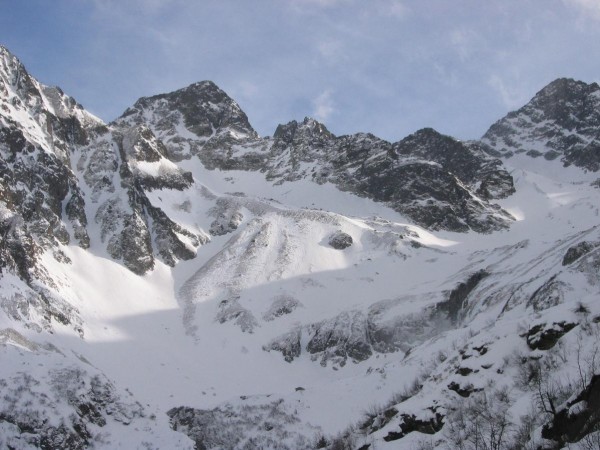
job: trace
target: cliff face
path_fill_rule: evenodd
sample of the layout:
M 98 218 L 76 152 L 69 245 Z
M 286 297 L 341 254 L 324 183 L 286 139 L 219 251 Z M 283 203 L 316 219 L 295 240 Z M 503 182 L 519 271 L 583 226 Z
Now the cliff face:
M 533 158 L 542 157 L 549 160 L 558 159 L 566 166 L 573 165 L 594 172 L 600 171 L 600 144 L 598 130 L 600 126 L 600 87 L 595 83 L 588 84 L 570 79 L 562 78 L 554 81 L 537 93 L 529 103 L 518 110 L 510 113 L 490 127 L 481 140 L 492 148 L 491 154 L 509 157 L 514 154 L 525 153 Z

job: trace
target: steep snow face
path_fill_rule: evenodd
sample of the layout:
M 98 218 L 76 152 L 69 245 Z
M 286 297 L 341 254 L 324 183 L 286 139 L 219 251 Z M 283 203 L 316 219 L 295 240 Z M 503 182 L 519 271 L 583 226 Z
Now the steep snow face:
M 319 281 L 321 277 L 329 278 L 332 272 L 344 273 L 362 262 L 365 254 L 389 254 L 403 260 L 416 253 L 422 246 L 417 241 L 418 235 L 401 226 L 378 220 L 358 220 L 323 211 L 290 209 L 277 204 L 240 197 L 229 197 L 217 202 L 218 208 L 236 211 L 245 218 L 239 229 L 207 263 L 184 283 L 179 294 L 184 308 L 184 318 L 191 334 L 204 327 L 197 324 L 198 320 L 236 323 L 244 332 L 254 332 L 262 317 L 272 318 L 282 300 L 288 298 L 280 315 L 291 314 L 284 329 L 290 324 L 294 316 L 319 317 L 315 312 L 337 311 L 327 306 L 329 293 Z M 351 237 L 353 243 L 344 249 L 332 247 L 329 238 L 342 232 Z M 354 302 L 356 293 L 345 295 L 348 302 Z M 301 301 L 291 292 L 304 291 Z M 295 310 L 301 304 L 311 313 Z M 342 277 L 337 283 L 341 287 L 347 281 Z
M 146 127 L 134 127 L 130 129 L 115 129 L 99 134 L 90 145 L 79 148 L 73 155 L 76 159 L 75 173 L 87 195 L 86 212 L 95 221 L 88 228 L 94 235 L 94 249 L 124 263 L 129 269 L 139 274 L 145 273 L 153 268 L 157 258 L 170 265 L 175 265 L 177 261 L 193 258 L 198 247 L 209 240 L 205 231 L 194 227 L 185 227 L 172 220 L 163 210 L 161 201 L 151 202 L 148 197 L 149 193 L 157 189 L 180 192 L 188 190 L 193 184 L 192 174 L 178 167 L 164 156 L 164 146 Z
M 591 167 L 515 152 L 504 164 L 487 154 L 494 142 L 461 142 L 425 128 L 393 145 L 367 133 L 337 137 L 312 118 L 279 126 L 273 138 L 259 138 L 238 106 L 211 82 L 202 82 L 173 93 L 141 99 L 116 122 L 104 125 L 55 88 L 46 88 L 30 77 L 14 57 L 1 48 L 0 211 L 0 356 L 0 396 L 0 446 L 16 448 L 323 448 L 473 448 L 471 438 L 497 448 L 562 447 L 597 434 L 596 399 L 600 327 L 600 239 L 597 176 Z M 557 133 L 572 129 L 550 113 L 563 83 L 570 99 L 574 83 L 558 80 L 535 105 L 554 121 Z M 581 123 L 595 116 L 594 89 L 575 83 L 584 101 L 566 103 Z M 491 430 L 499 421 L 505 425 L 501 443 Z
M 598 138 L 598 128 L 600 124 L 600 87 L 595 83 L 587 84 L 583 82 L 562 78 L 551 83 L 539 92 L 528 104 L 495 123 L 483 136 L 482 141 L 492 148 L 491 154 L 509 157 L 515 154 L 524 153 L 533 158 L 543 157 L 548 160 L 560 159 L 565 166 L 573 165 L 595 172 L 600 170 L 600 142 Z
M 88 221 L 83 206 L 84 202 L 81 188 L 69 166 L 72 152 L 80 146 L 89 144 L 93 130 L 104 127 L 102 122 L 88 113 L 71 98 L 58 89 L 44 86 L 31 77 L 19 61 L 4 48 L 0 47 L 0 170 L 2 180 L 0 191 L 0 227 L 2 231 L 2 243 L 0 267 L 16 274 L 27 287 L 13 297 L 18 307 L 3 304 L 3 309 L 13 317 L 26 318 L 30 317 L 42 318 L 34 323 L 47 329 L 53 320 L 70 324 L 79 329 L 77 314 L 73 308 L 54 295 L 55 288 L 52 273 L 40 263 L 43 252 L 52 253 L 57 260 L 67 260 L 60 246 L 70 243 L 72 239 L 83 248 L 89 247 L 90 240 L 86 227 Z
M 128 268 L 140 274 L 153 269 L 156 257 L 169 264 L 194 257 L 197 248 L 209 239 L 202 230 L 184 228 L 169 219 L 157 204 L 151 205 L 145 193 L 157 188 L 183 190 L 189 188 L 193 182 L 192 174 L 179 168 L 166 158 L 166 148 L 147 127 L 109 128 L 58 89 L 44 86 L 31 77 L 17 59 L 1 48 L 0 89 L 2 131 L 0 146 L 3 182 L 1 200 L 5 208 L 10 211 L 3 226 L 9 234 L 19 233 L 31 240 L 6 248 L 6 264 L 19 270 L 22 278 L 30 282 L 45 271 L 39 267 L 39 255 L 45 251 L 52 251 L 61 259 L 60 245 L 67 244 L 74 238 L 82 248 L 97 247 L 100 242 L 111 257 L 123 261 Z

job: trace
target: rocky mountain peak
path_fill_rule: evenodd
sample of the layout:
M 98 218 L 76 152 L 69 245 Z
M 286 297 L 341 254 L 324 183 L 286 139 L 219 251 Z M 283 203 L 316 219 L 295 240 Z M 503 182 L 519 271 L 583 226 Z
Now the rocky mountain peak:
M 501 161 L 487 156 L 479 144 L 463 142 L 442 134 L 431 128 L 425 128 L 416 132 L 393 145 L 394 153 L 400 158 L 412 158 L 417 161 L 423 161 L 437 164 L 458 178 L 465 183 L 473 186 L 478 185 L 477 195 L 486 199 L 496 199 L 506 197 L 514 192 L 513 181 L 509 174 L 503 169 Z
M 22 80 L 26 80 L 28 76 L 26 69 L 17 57 L 12 54 L 7 48 L 0 45 L 0 80 L 14 86 L 19 85 Z M 21 77 L 21 75 L 26 75 L 25 77 Z
M 572 164 L 593 171 L 600 170 L 600 143 L 598 130 L 600 126 L 600 86 L 596 83 L 588 84 L 584 82 L 566 78 L 560 78 L 550 83 L 536 94 L 531 101 L 517 111 L 513 111 L 490 127 L 481 140 L 490 147 L 492 153 L 508 157 L 515 154 L 524 153 L 532 157 L 542 156 L 548 160 L 560 159 L 564 165 Z
M 0 47 L 0 118 L 9 122 L 19 122 L 24 115 L 29 117 L 30 123 L 22 129 L 26 138 L 35 142 L 48 152 L 56 154 L 60 158 L 66 161 L 68 157 L 67 149 L 74 144 L 83 144 L 88 142 L 89 132 L 93 129 L 104 126 L 102 121 L 88 112 L 70 96 L 65 95 L 60 88 L 47 86 L 41 83 L 31 76 L 17 57 L 4 47 Z
M 99 125 L 103 122 L 84 110 L 84 108 L 71 97 L 67 95 L 58 87 L 44 85 L 29 75 L 26 69 L 19 59 L 9 51 L 6 47 L 0 46 L 0 97 L 6 100 L 10 98 L 15 107 L 20 104 L 26 107 L 36 107 L 40 110 L 44 110 L 60 118 L 66 118 L 74 116 L 90 125 Z
M 584 82 L 566 78 L 561 78 L 552 82 L 538 92 L 525 108 L 531 109 L 535 108 L 541 112 L 545 120 L 551 120 L 570 131 L 575 130 L 590 121 L 596 122 L 600 121 L 600 112 L 598 108 L 600 97 L 600 86 L 595 83 L 588 84 Z
M 171 128 L 181 122 L 188 130 L 201 138 L 208 138 L 222 130 L 227 130 L 241 136 L 252 138 L 258 137 L 256 132 L 249 123 L 248 118 L 239 105 L 212 81 L 201 81 L 170 93 L 141 98 L 115 122 L 146 123 L 161 130 Z
M 398 153 L 408 156 L 412 153 L 421 153 L 420 157 L 425 155 L 421 154 L 425 152 L 432 153 L 439 153 L 449 149 L 449 147 L 455 148 L 460 145 L 460 142 L 449 136 L 444 135 L 431 128 L 423 128 L 408 136 L 397 143 L 396 145 Z
M 49 108 L 48 102 L 45 102 L 42 93 L 42 86 L 30 76 L 25 68 L 18 58 L 12 54 L 4 47 L 0 47 L 0 114 L 6 118 L 12 120 L 19 111 L 27 111 L 34 115 L 39 116 L 44 110 Z
M 278 125 L 273 137 L 289 144 L 296 140 L 300 141 L 308 139 L 330 139 L 335 137 L 325 126 L 325 125 L 310 117 L 305 117 L 303 121 L 299 123 L 295 119 L 285 124 Z

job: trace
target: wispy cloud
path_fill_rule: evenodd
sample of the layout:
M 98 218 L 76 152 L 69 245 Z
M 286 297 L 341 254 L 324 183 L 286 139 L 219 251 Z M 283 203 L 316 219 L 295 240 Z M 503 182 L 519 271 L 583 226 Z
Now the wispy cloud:
M 317 49 L 320 55 L 325 58 L 330 59 L 337 59 L 341 52 L 344 45 L 338 40 L 328 39 L 317 43 Z
M 371 0 L 367 2 L 360 0 L 287 0 L 292 9 L 298 12 L 307 13 L 321 12 L 324 10 L 329 10 L 340 7 L 351 8 L 356 11 L 358 16 L 372 17 L 377 16 L 389 17 L 399 19 L 403 19 L 408 15 L 411 10 L 407 5 L 405 0 Z
M 541 9 L 535 0 L 494 0 L 487 2 L 432 0 L 425 2 L 402 0 L 261 0 L 255 2 L 163 0 L 56 0 L 34 11 L 23 2 L 16 2 L 0 14 L 0 40 L 24 58 L 33 73 L 49 84 L 57 84 L 107 121 L 114 118 L 139 97 L 174 90 L 199 80 L 212 79 L 239 102 L 260 134 L 271 133 L 275 124 L 311 114 L 327 122 L 330 128 L 344 134 L 364 129 L 392 141 L 426 125 L 464 139 L 478 136 L 509 109 L 520 107 L 539 89 L 556 77 L 567 76 L 590 82 L 598 79 L 600 0 L 548 0 Z M 26 26 L 34 19 L 37 27 Z
M 129 18 L 132 13 L 138 18 L 157 16 L 165 11 L 178 7 L 179 0 L 130 0 L 126 2 L 118 0 L 89 0 L 93 6 L 95 14 L 99 17 L 111 17 L 114 19 Z
M 514 109 L 523 105 L 528 98 L 528 95 L 520 88 L 518 83 L 509 83 L 499 75 L 495 74 L 488 79 L 488 84 L 499 96 L 504 106 L 510 109 Z
M 316 9 L 328 9 L 345 3 L 349 3 L 354 0 L 288 0 L 289 4 L 293 10 L 303 13 L 310 13 L 315 12 Z
M 253 99 L 259 94 L 260 90 L 258 86 L 254 83 L 250 81 L 244 80 L 240 80 L 237 84 L 231 94 L 235 97 L 239 96 L 245 99 Z
M 322 7 L 327 7 L 332 6 L 348 0 L 296 0 L 293 2 L 299 4 L 312 5 Z
M 322 121 L 326 121 L 331 115 L 335 110 L 334 104 L 332 96 L 332 91 L 328 89 L 322 92 L 318 97 L 313 100 L 314 110 L 314 115 L 317 120 Z
M 584 17 L 600 21 L 600 0 L 562 0 L 568 6 L 574 8 L 580 12 Z
M 382 0 L 379 4 L 379 9 L 380 13 L 399 19 L 402 19 L 406 17 L 410 10 L 406 4 L 399 0 Z
M 481 42 L 481 37 L 477 33 L 472 30 L 464 28 L 457 29 L 454 29 L 450 34 L 450 43 L 452 47 L 458 55 L 460 60 L 463 62 L 467 61 L 472 55 L 478 42 Z

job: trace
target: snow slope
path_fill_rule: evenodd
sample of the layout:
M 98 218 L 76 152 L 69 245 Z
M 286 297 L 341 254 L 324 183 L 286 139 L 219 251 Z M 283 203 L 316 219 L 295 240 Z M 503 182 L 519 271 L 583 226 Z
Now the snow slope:
M 593 406 L 594 379 L 600 372 L 600 232 L 597 172 L 549 158 L 534 158 L 525 151 L 513 152 L 502 164 L 481 153 L 488 143 L 461 143 L 426 129 L 393 146 L 407 153 L 413 145 L 421 165 L 450 168 L 447 156 L 426 142 L 442 142 L 458 155 L 491 169 L 489 180 L 450 175 L 466 204 L 446 204 L 458 218 L 464 206 L 474 224 L 499 219 L 485 234 L 419 226 L 402 208 L 347 189 L 335 178 L 304 176 L 337 160 L 314 157 L 323 142 L 377 142 L 366 151 L 383 165 L 385 161 L 377 146 L 391 146 L 367 135 L 336 138 L 311 120 L 279 127 L 280 140 L 290 129 L 302 135 L 273 160 L 267 157 L 279 141 L 260 140 L 240 108 L 214 85 L 200 82 L 176 93 L 142 99 L 113 124 L 104 125 L 54 88 L 47 88 L 30 77 L 26 90 L 21 82 L 24 68 L 2 47 L 3 75 L 2 150 L 0 342 L 0 448 L 41 448 L 473 448 L 472 435 L 498 448 L 560 448 L 599 435 L 596 428 L 567 437 L 554 422 L 563 409 L 570 418 L 584 417 L 591 409 L 575 397 L 588 391 L 587 403 Z M 478 194 L 484 181 L 504 192 L 492 204 Z M 81 136 L 48 132 L 47 120 Z M 257 161 L 282 162 L 263 174 Z M 419 190 L 416 201 L 431 206 L 437 194 L 425 198 Z M 193 96 L 208 89 L 210 95 L 196 105 Z M 594 411 L 587 422 L 597 427 L 600 419 Z M 42 170 L 48 160 L 62 171 Z M 492 430 L 504 422 L 502 439 Z M 404 164 L 390 155 L 391 166 Z M 286 178 L 271 176 L 279 168 Z

